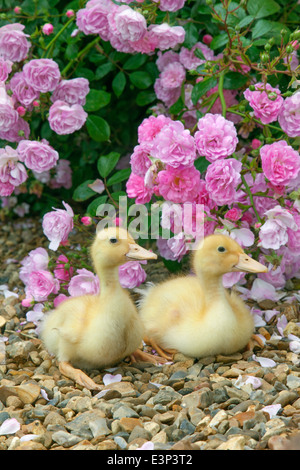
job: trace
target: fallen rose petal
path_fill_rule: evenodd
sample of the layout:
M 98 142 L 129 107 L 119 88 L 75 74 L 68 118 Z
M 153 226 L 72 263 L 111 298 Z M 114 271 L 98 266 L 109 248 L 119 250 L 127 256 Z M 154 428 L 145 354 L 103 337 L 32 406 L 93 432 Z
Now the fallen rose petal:
M 250 383 L 253 387 L 255 389 L 259 388 L 262 384 L 262 381 L 257 377 L 251 376 L 247 376 L 245 383 L 246 384 Z
M 46 391 L 45 391 L 42 387 L 40 392 L 42 396 L 45 400 L 49 401 L 48 395 Z
M 0 427 L 0 435 L 13 434 L 20 430 L 21 426 L 17 419 L 13 418 L 9 418 L 5 420 Z
M 99 392 L 99 393 L 95 395 L 95 397 L 99 398 L 103 398 L 101 397 L 105 396 L 106 393 L 112 389 L 106 389 Z
M 283 335 L 283 332 L 288 323 L 287 319 L 285 315 L 281 315 L 281 316 L 277 321 L 277 325 L 276 325 L 278 330 L 281 335 Z
M 154 443 L 150 441 L 145 442 L 140 448 L 136 449 L 138 450 L 154 450 Z
M 298 340 L 294 340 L 289 343 L 289 349 L 293 352 L 297 354 L 300 354 L 300 343 L 299 338 Z
M 265 320 L 268 322 L 274 317 L 272 316 L 278 315 L 280 312 L 276 310 L 265 310 L 264 313 Z
M 113 375 L 111 374 L 105 374 L 103 377 L 103 381 L 104 385 L 108 385 L 112 383 L 119 382 L 121 382 L 122 378 L 122 375 L 120 374 Z
M 277 415 L 278 411 L 281 409 L 281 405 L 279 404 L 276 404 L 272 405 L 266 406 L 261 409 L 261 411 L 264 411 L 268 413 L 270 417 L 270 419 Z
M 103 182 L 99 179 L 96 179 L 93 183 L 89 184 L 88 185 L 89 189 L 90 188 L 95 192 L 99 193 L 100 194 L 105 190 L 105 186 Z
M 276 366 L 276 362 L 271 359 L 263 357 L 257 357 L 254 353 L 252 357 L 254 361 L 259 362 L 262 367 L 272 367 Z
M 20 438 L 20 442 L 25 442 L 36 439 L 39 436 L 35 434 L 28 434 L 26 435 L 25 435 Z

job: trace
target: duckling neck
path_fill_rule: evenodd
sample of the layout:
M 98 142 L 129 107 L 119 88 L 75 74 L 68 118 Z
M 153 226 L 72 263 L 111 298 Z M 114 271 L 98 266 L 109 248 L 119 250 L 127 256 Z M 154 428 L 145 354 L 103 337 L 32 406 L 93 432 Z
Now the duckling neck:
M 225 299 L 226 292 L 223 285 L 222 281 L 222 277 L 218 276 L 208 276 L 203 273 L 202 273 L 197 272 L 197 276 L 199 279 L 204 292 L 205 292 L 205 298 L 209 301 L 215 301 L 221 298 Z
M 110 268 L 104 267 L 106 268 L 100 266 L 96 267 L 96 273 L 100 281 L 100 290 L 101 296 L 105 295 L 106 293 L 110 293 L 114 292 L 119 289 L 122 289 L 119 280 L 119 273 L 118 266 L 114 267 L 108 267 Z

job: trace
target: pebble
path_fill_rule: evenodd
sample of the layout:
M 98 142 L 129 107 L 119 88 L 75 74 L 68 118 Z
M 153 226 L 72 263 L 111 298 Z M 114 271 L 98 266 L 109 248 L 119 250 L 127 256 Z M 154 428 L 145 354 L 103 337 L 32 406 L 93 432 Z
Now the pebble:
M 105 386 L 101 383 L 106 370 L 93 371 L 92 375 L 100 385 L 100 391 L 105 390 L 105 395 L 97 397 L 99 391 L 89 391 L 75 385 L 73 381 L 60 375 L 56 362 L 44 349 L 35 332 L 35 325 L 25 322 L 27 309 L 22 307 L 21 300 L 24 296 L 24 287 L 18 276 L 19 264 L 5 265 L 5 257 L 23 259 L 31 248 L 49 245 L 42 234 L 40 221 L 33 221 L 31 229 L 12 229 L 12 222 L 0 226 L 0 257 L 4 267 L 0 283 L 7 283 L 11 289 L 18 289 L 19 297 L 4 298 L 0 293 L 0 334 L 8 337 L 5 347 L 5 359 L 0 366 L 0 425 L 9 418 L 16 418 L 20 424 L 20 430 L 13 435 L 0 435 L 0 450 L 37 450 L 60 449 L 85 450 L 136 450 L 148 441 L 152 442 L 155 450 L 247 450 L 252 449 L 265 450 L 300 449 L 300 356 L 289 350 L 289 333 L 300 337 L 300 321 L 299 306 L 296 302 L 288 303 L 265 300 L 254 307 L 268 310 L 274 308 L 285 314 L 288 322 L 282 338 L 277 339 L 272 333 L 277 333 L 274 321 L 269 322 L 261 331 L 267 339 L 264 349 L 255 349 L 256 356 L 274 359 L 275 367 L 263 367 L 252 358 L 252 352 L 244 351 L 229 355 L 210 356 L 196 360 L 177 353 L 172 364 L 154 365 L 150 363 L 120 363 L 112 373 L 121 375 L 122 380 Z M 158 262 L 154 269 L 153 265 L 146 266 L 149 280 L 159 280 L 167 277 L 163 263 Z M 261 380 L 261 385 L 255 390 L 251 384 L 237 386 L 236 382 L 242 376 L 253 376 Z M 279 411 L 272 417 L 262 409 L 269 405 L 280 405 Z M 22 442 L 21 437 L 33 433 L 34 439 Z

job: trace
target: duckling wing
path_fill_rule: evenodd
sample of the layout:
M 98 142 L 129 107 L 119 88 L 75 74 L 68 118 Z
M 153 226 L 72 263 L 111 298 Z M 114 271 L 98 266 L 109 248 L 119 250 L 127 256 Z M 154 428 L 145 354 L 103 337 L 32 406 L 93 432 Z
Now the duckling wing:
M 158 341 L 161 341 L 167 331 L 176 324 L 180 327 L 180 325 L 200 316 L 204 306 L 204 297 L 201 285 L 196 278 L 190 276 L 185 277 L 179 277 L 165 282 L 157 286 L 149 288 L 141 302 L 140 313 L 147 335 L 154 338 Z

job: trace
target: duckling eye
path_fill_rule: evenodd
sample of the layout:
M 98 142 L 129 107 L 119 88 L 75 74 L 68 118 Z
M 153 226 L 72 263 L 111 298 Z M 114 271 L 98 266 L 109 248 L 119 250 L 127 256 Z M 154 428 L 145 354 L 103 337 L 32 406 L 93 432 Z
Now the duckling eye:
M 110 243 L 114 244 L 118 242 L 118 239 L 116 238 L 112 238 L 108 241 L 110 241 Z
M 221 246 L 220 246 L 216 249 L 220 252 L 225 252 L 226 251 L 225 247 Z

